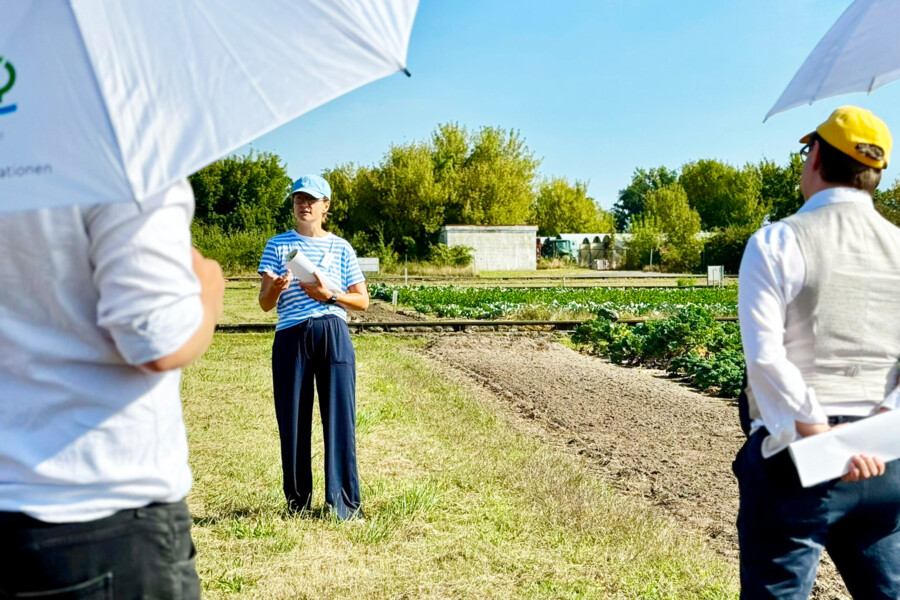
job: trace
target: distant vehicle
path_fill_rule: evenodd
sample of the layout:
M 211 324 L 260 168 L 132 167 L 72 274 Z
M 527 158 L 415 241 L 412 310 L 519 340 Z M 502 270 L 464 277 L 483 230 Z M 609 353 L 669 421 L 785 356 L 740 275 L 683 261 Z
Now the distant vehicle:
M 547 238 L 542 242 L 538 240 L 540 247 L 540 255 L 542 258 L 555 259 L 565 259 L 575 262 L 577 258 L 575 246 L 573 242 L 569 240 L 556 238 Z

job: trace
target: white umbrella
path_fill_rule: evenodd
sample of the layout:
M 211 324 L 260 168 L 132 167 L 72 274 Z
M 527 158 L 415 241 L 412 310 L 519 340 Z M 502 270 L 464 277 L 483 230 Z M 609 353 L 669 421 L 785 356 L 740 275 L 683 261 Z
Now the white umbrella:
M 876 88 L 900 78 L 900 37 L 897 33 L 897 28 L 900 23 L 900 0 L 856 0 L 842 15 L 825 35 L 803 64 L 766 117 L 803 104 L 810 104 L 820 99 L 853 92 L 870 92 Z
M 0 211 L 63 205 L 141 200 L 276 127 L 361 85 L 406 69 L 407 48 L 418 0 L 0 0 L 0 183 Z

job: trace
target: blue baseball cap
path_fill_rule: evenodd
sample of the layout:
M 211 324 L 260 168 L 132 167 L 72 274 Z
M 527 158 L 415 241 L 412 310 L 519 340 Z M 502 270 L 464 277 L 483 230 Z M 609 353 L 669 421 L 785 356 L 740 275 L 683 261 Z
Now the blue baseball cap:
M 331 188 L 328 182 L 323 178 L 317 175 L 311 174 L 302 176 L 294 182 L 291 195 L 300 192 L 306 193 L 318 199 L 324 197 L 330 199 L 331 195 Z

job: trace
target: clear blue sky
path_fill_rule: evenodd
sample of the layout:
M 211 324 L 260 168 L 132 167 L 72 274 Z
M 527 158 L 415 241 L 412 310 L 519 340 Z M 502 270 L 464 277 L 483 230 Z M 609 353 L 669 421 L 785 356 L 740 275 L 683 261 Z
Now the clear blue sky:
M 693 159 L 714 158 L 737 165 L 769 158 L 783 165 L 801 135 L 815 128 L 836 106 L 851 103 L 869 108 L 886 121 L 900 141 L 900 83 L 890 84 L 869 96 L 858 94 L 831 98 L 773 116 L 764 125 L 763 118 L 817 42 L 850 4 L 850 0 L 732 0 L 725 2 L 622 0 L 456 0 L 452 2 L 421 0 L 407 58 L 412 78 L 397 74 L 354 91 L 252 142 L 253 149 L 275 152 L 285 160 L 293 177 L 347 162 L 370 165 L 378 163 L 390 145 L 428 139 L 439 123 L 456 122 L 473 130 L 484 125 L 518 129 L 531 150 L 542 160 L 540 174 L 589 182 L 589 194 L 609 209 L 637 167 L 667 166 L 674 169 Z M 891 166 L 882 186 L 893 182 L 900 170 Z

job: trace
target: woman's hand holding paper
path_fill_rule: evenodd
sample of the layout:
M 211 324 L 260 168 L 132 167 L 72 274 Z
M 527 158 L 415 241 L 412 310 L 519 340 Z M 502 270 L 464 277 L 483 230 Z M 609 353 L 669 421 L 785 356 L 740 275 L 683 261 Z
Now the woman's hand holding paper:
M 328 283 L 324 276 L 317 270 L 312 273 L 316 277 L 316 281 L 312 283 L 307 283 L 302 281 L 298 282 L 300 286 L 312 299 L 322 302 L 329 300 L 335 293 L 330 290 Z

